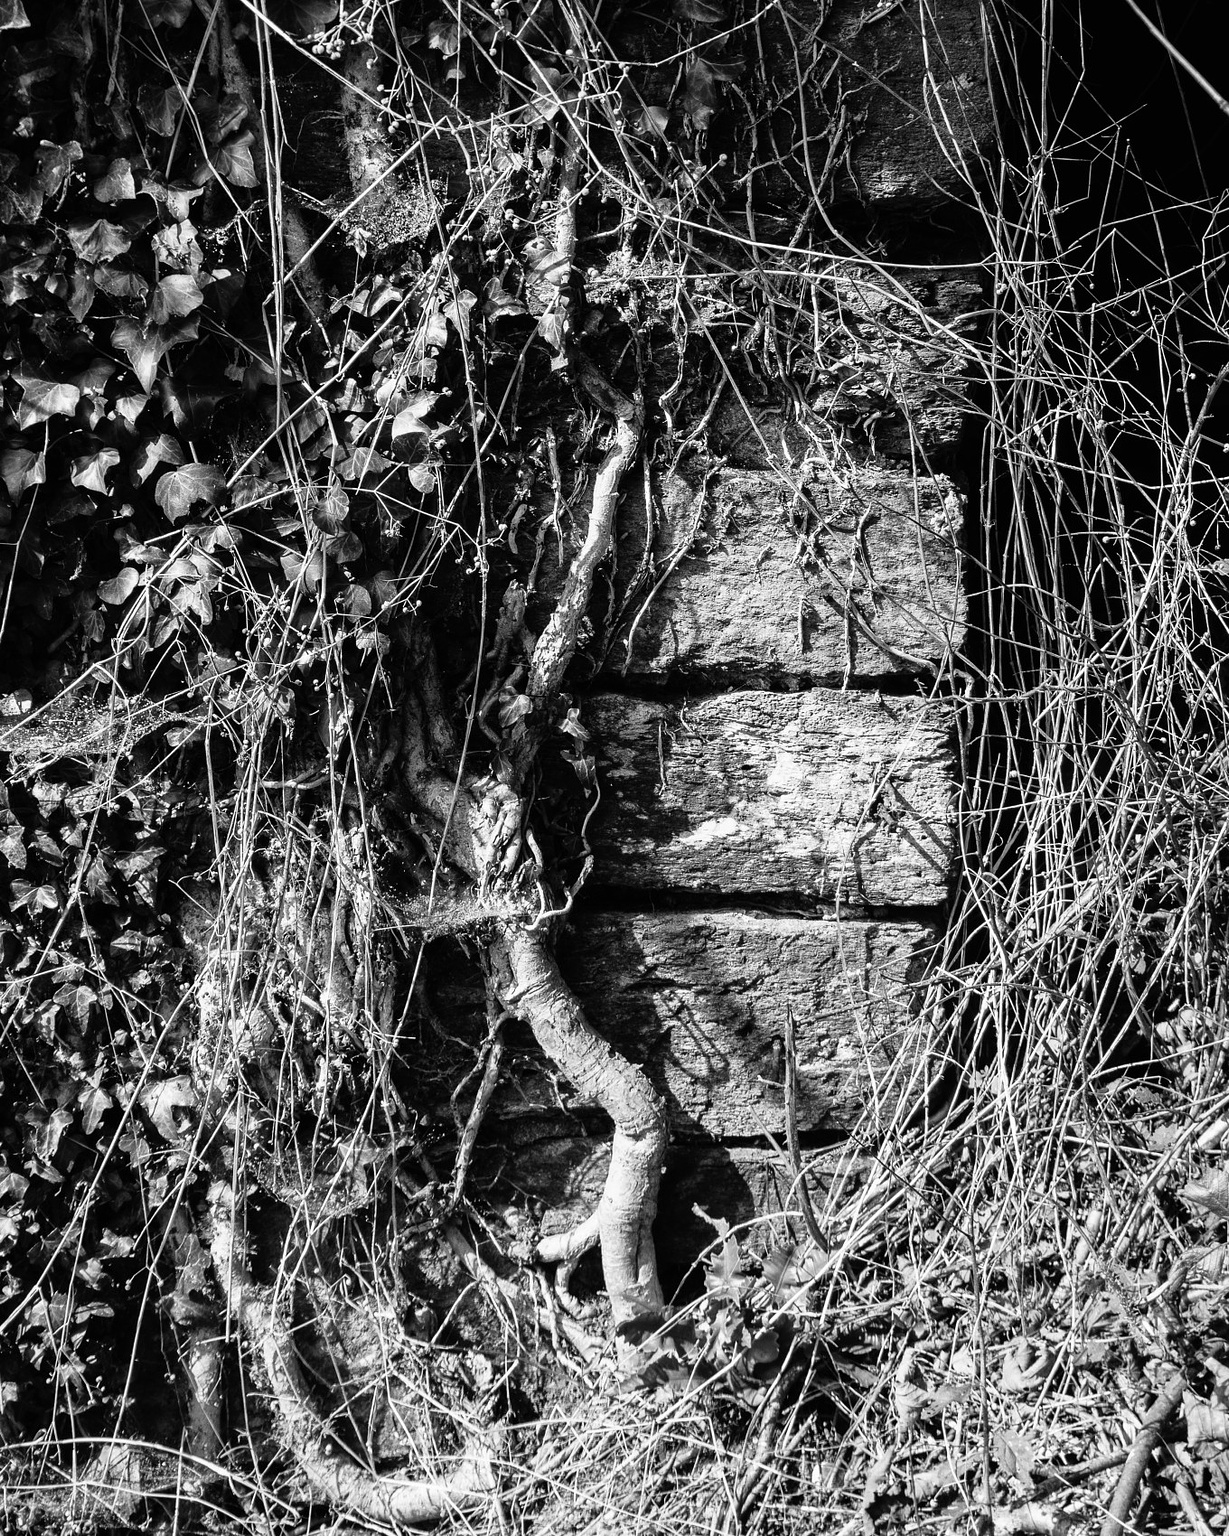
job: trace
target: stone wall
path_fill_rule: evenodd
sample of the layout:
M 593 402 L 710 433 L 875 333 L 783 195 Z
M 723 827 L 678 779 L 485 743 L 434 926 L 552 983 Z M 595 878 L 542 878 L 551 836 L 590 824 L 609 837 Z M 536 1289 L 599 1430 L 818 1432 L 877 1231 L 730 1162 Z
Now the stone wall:
M 621 502 L 615 559 L 595 622 L 608 643 L 576 671 L 573 689 L 597 756 L 603 799 L 587 830 L 596 865 L 560 946 L 562 967 L 599 1029 L 646 1069 L 670 1105 L 673 1140 L 657 1231 L 668 1273 L 682 1268 L 712 1234 L 692 1206 L 735 1220 L 778 1207 L 790 1193 L 783 1059 L 787 1013 L 793 1016 L 797 1056 L 796 1126 L 815 1178 L 860 1176 L 861 1140 L 896 1102 L 899 1050 L 954 879 L 955 743 L 946 693 L 950 662 L 966 635 L 960 540 L 967 507 L 957 450 L 968 412 L 969 358 L 985 301 L 961 199 L 992 134 L 977 0 L 842 4 L 795 5 L 764 14 L 763 48 L 789 78 L 802 60 L 813 143 L 833 144 L 833 113 L 844 113 L 839 162 L 823 178 L 831 257 L 802 263 L 794 291 L 813 318 L 788 370 L 768 381 L 743 355 L 725 359 L 701 452 L 633 478 Z M 566 1227 L 598 1198 L 606 1160 L 602 1119 L 551 1074 L 522 1040 L 491 1114 L 498 1129 L 476 1172 L 511 1199 L 530 1192 L 549 1206 L 548 1226 Z M 560 537 L 511 561 L 530 586 L 529 628 L 583 534 L 574 480 L 553 492 Z M 484 1026 L 479 981 L 443 942 L 429 958 L 427 990 L 438 1016 L 479 1035 Z M 780 170 L 761 177 L 761 199 L 780 230 L 814 201 Z M 627 281 L 609 267 L 588 274 L 589 297 Z M 794 165 L 809 161 L 794 112 Z M 851 241 L 892 259 L 853 259 Z M 737 207 L 738 157 L 724 172 Z

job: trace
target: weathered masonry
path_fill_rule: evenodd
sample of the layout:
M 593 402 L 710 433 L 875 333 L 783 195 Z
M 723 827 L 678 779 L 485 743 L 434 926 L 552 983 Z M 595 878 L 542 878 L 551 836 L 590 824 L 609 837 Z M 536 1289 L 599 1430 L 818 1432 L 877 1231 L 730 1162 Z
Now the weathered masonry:
M 991 132 L 977 0 L 798 7 L 763 17 L 764 49 L 792 71 L 797 49 L 832 66 L 811 104 L 832 118 L 831 71 L 839 69 L 848 124 L 826 178 L 827 255 L 794 255 L 781 220 L 753 222 L 749 260 L 778 259 L 795 318 L 788 349 L 771 340 L 772 314 L 738 355 L 723 357 L 698 452 L 651 464 L 624 487 L 613 564 L 594 625 L 608 638 L 602 657 L 576 669 L 572 689 L 596 751 L 603 799 L 587 830 L 595 867 L 560 946 L 562 968 L 593 1022 L 618 1049 L 642 1064 L 669 1104 L 673 1136 L 657 1231 L 663 1259 L 676 1272 L 712 1234 L 692 1206 L 735 1220 L 775 1207 L 789 1192 L 783 1052 L 787 1016 L 797 1045 L 796 1127 L 817 1174 L 857 1162 L 846 1134 L 892 1111 L 892 1067 L 949 895 L 954 863 L 955 745 L 945 693 L 967 624 L 960 555 L 966 500 L 956 452 L 967 421 L 969 356 L 983 304 L 975 246 L 959 207 Z M 608 1157 L 602 1125 L 524 1043 L 490 1113 L 499 1130 L 478 1168 L 494 1189 L 543 1201 L 549 1226 L 565 1229 L 597 1201 Z M 553 495 L 559 540 L 508 556 L 512 572 L 528 582 L 530 628 L 582 535 L 576 482 L 557 475 Z M 437 1015 L 483 1028 L 479 988 L 439 942 L 426 987 Z M 589 296 L 654 272 L 622 260 L 588 272 Z M 774 347 L 773 369 L 761 366 L 760 345 Z M 793 220 L 811 218 L 794 193 Z M 738 164 L 728 194 L 737 207 Z

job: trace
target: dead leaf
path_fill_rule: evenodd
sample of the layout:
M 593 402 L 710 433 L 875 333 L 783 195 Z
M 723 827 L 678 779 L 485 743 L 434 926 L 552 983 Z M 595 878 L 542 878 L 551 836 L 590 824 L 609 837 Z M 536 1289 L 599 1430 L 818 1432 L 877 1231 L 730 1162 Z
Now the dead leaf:
M 1220 1221 L 1229 1221 L 1229 1166 L 1205 1175 L 1202 1181 L 1188 1183 L 1180 1192 L 1183 1199 L 1207 1212 Z
M 195 1109 L 197 1100 L 190 1078 L 186 1075 L 180 1075 L 147 1085 L 138 1096 L 138 1102 L 164 1140 L 174 1143 L 182 1140 L 185 1133 L 181 1128 L 177 1116 L 178 1112 Z

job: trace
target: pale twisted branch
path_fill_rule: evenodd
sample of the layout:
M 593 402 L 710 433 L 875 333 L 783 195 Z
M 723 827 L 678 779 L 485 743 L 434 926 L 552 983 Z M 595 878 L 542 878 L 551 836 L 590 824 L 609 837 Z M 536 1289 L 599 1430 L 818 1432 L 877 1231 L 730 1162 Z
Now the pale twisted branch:
M 647 1313 L 660 1313 L 664 1306 L 651 1234 L 668 1134 L 664 1104 L 639 1067 L 620 1055 L 594 1031 L 564 980 L 544 937 L 506 923 L 500 925 L 490 951 L 503 1004 L 529 1024 L 539 1044 L 582 1094 L 596 1101 L 615 1122 L 611 1161 L 596 1217 L 606 1285 L 617 1329 Z M 584 1223 L 576 1232 L 588 1237 Z M 572 1256 L 567 1250 L 558 1256 L 564 1260 Z
M 229 1186 L 216 1182 L 209 1191 L 212 1228 L 211 1250 L 215 1271 L 230 1313 L 258 1353 L 268 1379 L 284 1441 L 314 1489 L 329 1502 L 365 1519 L 403 1526 L 436 1520 L 449 1511 L 471 1509 L 488 1502 L 496 1486 L 493 1431 L 475 1432 L 456 1470 L 443 1477 L 403 1480 L 377 1474 L 353 1461 L 330 1433 L 312 1404 L 310 1390 L 294 1348 L 290 1325 L 275 1297 L 254 1281 L 248 1264 L 242 1222 Z

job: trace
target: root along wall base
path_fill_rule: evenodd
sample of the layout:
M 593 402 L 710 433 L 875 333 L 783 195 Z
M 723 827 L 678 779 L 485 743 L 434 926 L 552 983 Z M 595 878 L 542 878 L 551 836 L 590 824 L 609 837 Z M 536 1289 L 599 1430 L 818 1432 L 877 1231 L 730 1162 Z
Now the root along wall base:
M 843 918 L 782 918 L 737 910 L 652 913 L 581 911 L 560 946 L 560 969 L 597 1029 L 623 1054 L 642 1064 L 665 1101 L 673 1141 L 753 1140 L 787 1135 L 783 1026 L 787 1008 L 793 1013 L 797 1054 L 796 1125 L 804 1134 L 845 1132 L 892 1110 L 894 1066 L 909 1024 L 912 995 L 938 931 L 934 926 Z M 569 1082 L 553 1080 L 526 1041 L 513 1041 L 502 1085 L 488 1113 L 510 1146 L 542 1137 L 553 1122 L 567 1135 L 592 1114 L 592 1105 Z M 439 944 L 427 952 L 425 987 L 438 1018 L 481 1020 L 481 979 L 455 947 Z

